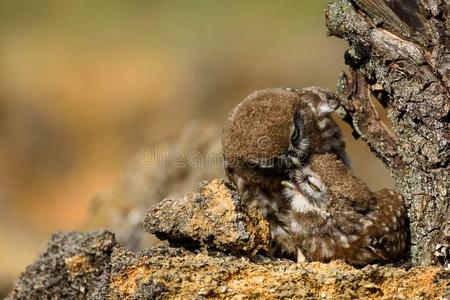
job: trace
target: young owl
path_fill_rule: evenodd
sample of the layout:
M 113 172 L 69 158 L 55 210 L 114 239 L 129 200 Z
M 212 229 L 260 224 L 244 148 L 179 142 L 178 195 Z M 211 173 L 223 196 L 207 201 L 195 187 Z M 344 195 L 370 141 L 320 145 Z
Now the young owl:
M 292 172 L 290 181 L 282 183 L 286 186 L 284 194 L 292 208 L 290 230 L 294 238 L 298 252 L 297 261 L 318 261 L 325 262 L 337 259 L 342 259 L 353 265 L 363 265 L 374 262 L 390 262 L 397 261 L 404 257 L 407 240 L 406 210 L 403 199 L 392 191 L 386 189 L 372 193 L 364 183 L 353 175 L 351 171 L 334 155 L 329 154 L 312 155 L 306 165 Z
M 231 113 L 224 127 L 222 140 L 226 173 L 228 177 L 236 186 L 244 203 L 259 210 L 266 217 L 270 224 L 272 240 L 274 245 L 274 254 L 286 257 L 296 257 L 296 248 L 288 229 L 290 210 L 290 204 L 283 198 L 281 181 L 287 178 L 289 171 L 312 153 L 335 153 L 348 165 L 348 160 L 345 151 L 345 145 L 339 127 L 332 119 L 330 113 L 337 107 L 338 102 L 334 94 L 319 88 L 310 88 L 301 90 L 282 88 L 255 91 L 251 94 L 238 105 Z

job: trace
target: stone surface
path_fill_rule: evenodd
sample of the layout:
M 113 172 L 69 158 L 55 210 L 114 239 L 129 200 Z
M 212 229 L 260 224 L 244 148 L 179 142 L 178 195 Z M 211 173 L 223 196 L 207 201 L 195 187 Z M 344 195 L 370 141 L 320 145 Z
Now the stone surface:
M 341 261 L 335 261 L 327 264 L 321 263 L 297 263 L 287 260 L 273 259 L 258 255 L 254 256 L 233 255 L 205 249 L 192 251 L 165 245 L 157 246 L 136 254 L 116 244 L 112 233 L 105 231 L 57 234 L 52 237 L 45 253 L 18 278 L 8 299 L 199 299 L 211 298 L 228 299 L 358 299 L 443 299 L 450 297 L 450 272 L 440 267 L 419 267 L 407 268 L 371 265 L 361 269 L 355 268 Z
M 336 261 L 328 264 L 318 263 L 305 263 L 299 264 L 286 260 L 272 260 L 261 257 L 249 258 L 213 253 L 192 252 L 166 246 L 159 246 L 135 256 L 122 248 L 116 248 L 111 257 L 111 276 L 104 282 L 103 287 L 96 295 L 97 299 L 203 299 L 207 298 L 246 299 L 381 299 L 438 299 L 450 291 L 449 274 L 438 267 L 416 267 L 408 269 L 380 266 L 368 266 L 362 269 L 357 269 L 342 262 Z
M 47 249 L 42 255 L 19 276 L 8 299 L 84 299 L 91 298 L 94 291 L 98 289 L 98 278 L 105 274 L 109 273 L 111 252 L 115 244 L 114 236 L 111 232 L 105 231 L 95 231 L 88 233 L 80 233 L 74 232 L 53 234 L 48 244 Z
M 198 192 L 188 193 L 182 197 L 164 200 L 152 208 L 147 214 L 144 221 L 144 226 L 147 232 L 151 233 L 174 244 L 182 244 L 189 247 L 195 247 L 204 246 L 234 253 L 253 254 L 262 249 L 268 250 L 269 240 L 269 229 L 267 221 L 256 211 L 249 211 L 243 206 L 235 189 L 228 183 L 221 179 L 214 179 L 213 181 L 200 185 Z

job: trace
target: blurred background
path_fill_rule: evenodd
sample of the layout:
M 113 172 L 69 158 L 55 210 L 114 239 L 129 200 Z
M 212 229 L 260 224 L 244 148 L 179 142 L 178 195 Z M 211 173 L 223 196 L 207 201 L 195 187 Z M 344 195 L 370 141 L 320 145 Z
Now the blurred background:
M 342 59 L 346 42 L 326 36 L 324 13 L 325 1 L 268 0 L 224 1 L 192 0 L 148 1 L 51 0 L 31 1 L 0 1 L 0 286 L 7 286 L 44 248 L 49 234 L 55 231 L 90 227 L 86 223 L 101 225 L 101 221 L 89 222 L 93 199 L 111 198 L 118 186 L 130 188 L 137 193 L 153 184 L 162 175 L 142 162 L 137 169 L 129 166 L 155 145 L 168 149 L 213 151 L 220 152 L 220 127 L 231 109 L 250 92 L 256 89 L 281 86 L 298 87 L 317 85 L 335 90 L 338 75 L 345 67 Z M 363 142 L 353 140 L 348 125 L 342 125 L 348 142 L 348 148 L 356 174 L 362 177 L 374 189 L 392 186 L 391 179 L 381 163 L 373 157 Z M 159 189 L 152 197 L 194 189 L 197 180 L 220 173 L 218 166 L 204 176 L 203 170 L 195 176 L 174 173 L 165 177 L 184 182 L 181 189 Z M 211 146 L 186 144 L 206 137 L 214 141 Z M 141 217 L 128 211 L 128 219 Z M 138 174 L 153 172 L 150 178 Z M 139 200 L 145 204 L 147 195 Z

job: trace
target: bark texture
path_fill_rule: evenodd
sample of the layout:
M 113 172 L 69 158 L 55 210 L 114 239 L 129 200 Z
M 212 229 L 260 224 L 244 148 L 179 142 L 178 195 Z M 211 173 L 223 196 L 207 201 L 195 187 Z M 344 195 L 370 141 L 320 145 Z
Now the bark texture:
M 404 197 L 408 207 L 411 232 L 411 257 L 414 264 L 448 263 L 450 235 L 450 42 L 449 2 L 441 0 L 334 0 L 329 2 L 326 12 L 329 34 L 345 39 L 349 45 L 345 58 L 351 72 L 341 75 L 338 87 L 345 119 L 388 167 L 395 181 L 397 191 Z M 378 100 L 387 110 L 393 128 L 388 128 L 380 119 L 373 102 Z

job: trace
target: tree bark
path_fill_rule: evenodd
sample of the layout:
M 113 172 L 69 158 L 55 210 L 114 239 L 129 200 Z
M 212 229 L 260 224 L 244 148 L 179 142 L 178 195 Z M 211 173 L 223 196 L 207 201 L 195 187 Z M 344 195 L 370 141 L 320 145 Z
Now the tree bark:
M 331 0 L 326 11 L 329 34 L 345 39 L 350 46 L 345 54 L 346 63 L 350 68 L 349 74 L 343 74 L 337 84 L 344 118 L 370 147 L 389 169 L 394 180 L 397 191 L 402 194 L 407 204 L 411 235 L 410 255 L 414 264 L 448 263 L 450 238 L 450 41 L 449 1 L 445 0 Z M 393 128 L 388 128 L 380 119 L 373 103 L 377 99 L 386 108 Z

